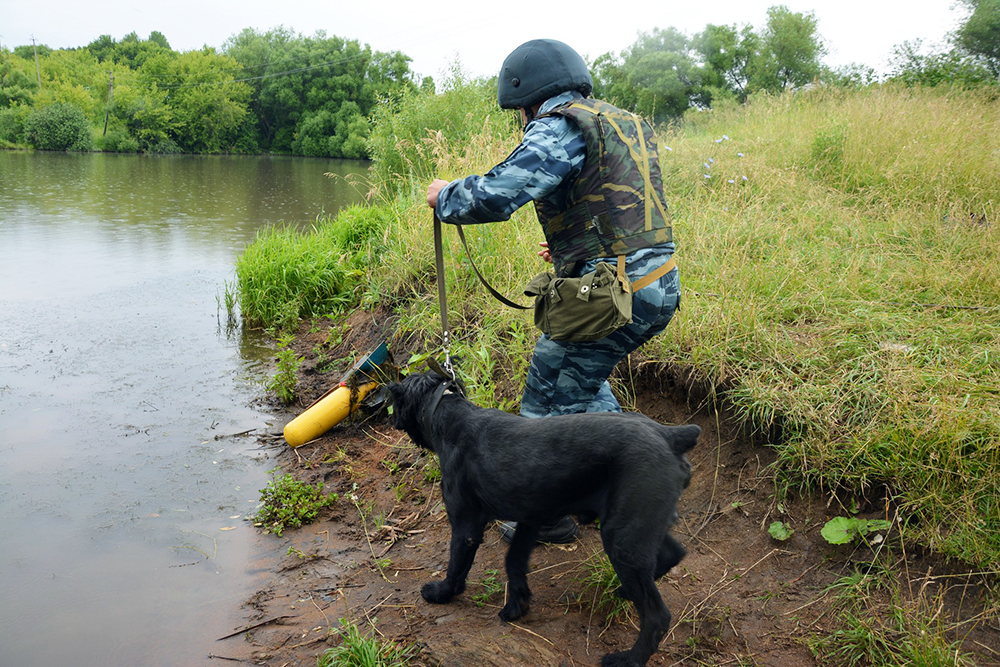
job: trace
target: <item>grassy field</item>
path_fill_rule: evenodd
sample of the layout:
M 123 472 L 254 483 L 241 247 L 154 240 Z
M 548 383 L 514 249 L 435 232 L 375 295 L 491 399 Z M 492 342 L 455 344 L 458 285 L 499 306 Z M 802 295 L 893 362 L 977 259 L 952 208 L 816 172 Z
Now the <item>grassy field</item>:
M 780 427 L 778 474 L 783 484 L 890 499 L 890 515 L 911 539 L 984 570 L 1000 570 L 1000 180 L 1000 103 L 981 93 L 875 87 L 858 91 L 823 89 L 753 100 L 748 106 L 693 113 L 675 128 L 664 128 L 660 140 L 684 292 L 682 309 L 664 334 L 644 349 L 646 356 L 685 367 L 723 391 L 743 419 L 760 428 Z M 401 327 L 423 335 L 430 350 L 440 335 L 434 279 L 431 215 L 422 199 L 431 176 L 449 179 L 487 170 L 516 146 L 518 132 L 509 114 L 500 114 L 486 89 L 457 79 L 437 98 L 409 100 L 379 114 L 371 141 L 376 161 L 373 204 L 319 224 L 312 233 L 267 232 L 241 257 L 231 296 L 249 322 L 273 327 L 359 303 L 389 305 L 401 313 Z M 447 278 L 458 353 L 476 401 L 514 411 L 536 334 L 529 315 L 499 306 L 476 282 L 455 234 L 446 229 Z M 543 265 L 534 253 L 542 237 L 532 210 L 521 210 L 511 221 L 468 229 L 477 264 L 500 291 L 513 296 Z

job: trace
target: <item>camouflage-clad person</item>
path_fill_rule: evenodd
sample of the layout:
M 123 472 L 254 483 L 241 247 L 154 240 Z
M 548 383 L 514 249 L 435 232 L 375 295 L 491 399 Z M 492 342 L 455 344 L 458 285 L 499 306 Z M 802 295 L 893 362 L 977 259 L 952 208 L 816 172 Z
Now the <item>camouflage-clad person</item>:
M 607 380 L 619 361 L 666 328 L 680 302 L 678 270 L 670 263 L 675 249 L 663 196 L 656 144 L 649 126 L 637 117 L 601 101 L 588 99 L 594 83 L 583 59 L 570 46 L 554 40 L 532 40 L 519 47 L 504 61 L 499 80 L 499 106 L 520 110 L 525 127 L 524 139 L 508 158 L 482 176 L 474 175 L 451 182 L 436 180 L 429 185 L 427 201 L 444 223 L 473 224 L 508 220 L 515 210 L 533 200 L 545 237 L 539 255 L 554 266 L 557 276 L 576 277 L 594 270 L 600 260 L 614 264 L 620 256 L 629 279 L 634 282 L 652 274 L 655 279 L 632 295 L 632 322 L 603 338 L 592 342 L 557 341 L 544 334 L 536 343 L 521 403 L 521 415 L 533 417 L 583 412 L 622 411 Z M 576 524 L 569 517 L 556 526 L 543 529 L 542 541 L 570 541 L 576 534 Z

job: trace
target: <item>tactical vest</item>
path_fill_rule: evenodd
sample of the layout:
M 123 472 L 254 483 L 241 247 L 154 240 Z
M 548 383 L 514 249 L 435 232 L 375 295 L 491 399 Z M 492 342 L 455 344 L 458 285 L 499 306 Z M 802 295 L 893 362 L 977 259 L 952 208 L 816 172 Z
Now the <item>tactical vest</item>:
M 636 115 L 599 100 L 578 99 L 558 107 L 540 116 L 560 115 L 573 121 L 582 129 L 587 147 L 587 157 L 581 172 L 570 190 L 566 209 L 561 209 L 545 201 L 535 200 L 535 207 L 554 261 L 556 275 L 565 275 L 573 271 L 575 262 L 628 254 L 638 249 L 671 242 L 672 238 L 668 212 L 664 196 L 656 142 L 651 126 Z

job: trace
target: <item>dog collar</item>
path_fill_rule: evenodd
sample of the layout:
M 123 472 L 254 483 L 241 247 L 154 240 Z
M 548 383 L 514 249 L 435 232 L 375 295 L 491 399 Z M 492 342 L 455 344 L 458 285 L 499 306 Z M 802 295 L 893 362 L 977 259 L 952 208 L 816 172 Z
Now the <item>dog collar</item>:
M 453 382 L 451 379 L 444 379 L 434 391 L 432 398 L 425 408 L 422 419 L 422 424 L 425 436 L 430 440 L 431 428 L 431 420 L 443 396 L 447 393 L 456 393 L 451 389 Z

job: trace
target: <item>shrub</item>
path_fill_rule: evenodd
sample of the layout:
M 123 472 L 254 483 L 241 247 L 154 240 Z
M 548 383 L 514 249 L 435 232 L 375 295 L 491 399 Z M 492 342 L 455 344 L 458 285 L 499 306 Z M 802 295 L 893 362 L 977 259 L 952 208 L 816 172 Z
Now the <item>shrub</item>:
M 29 107 L 16 106 L 11 108 L 0 109 L 0 142 L 7 142 L 11 144 L 23 143 L 25 140 L 25 121 L 30 111 Z
M 82 110 L 72 105 L 64 103 L 54 103 L 31 112 L 24 124 L 26 140 L 35 147 L 42 150 L 73 151 L 88 151 L 93 149 L 93 140 L 89 122 Z
M 110 131 L 107 135 L 97 139 L 97 145 L 103 152 L 130 153 L 138 153 L 140 150 L 139 142 L 124 130 L 118 129 Z

